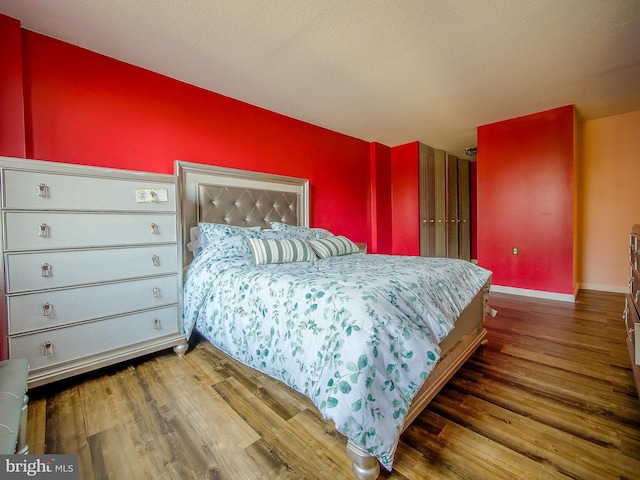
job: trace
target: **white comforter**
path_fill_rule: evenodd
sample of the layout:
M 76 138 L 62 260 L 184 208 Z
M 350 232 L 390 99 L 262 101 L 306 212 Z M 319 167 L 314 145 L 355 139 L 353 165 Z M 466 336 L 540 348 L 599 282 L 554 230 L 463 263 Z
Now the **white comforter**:
M 354 254 L 310 262 L 255 266 L 248 257 L 212 261 L 205 250 L 190 265 L 185 284 L 184 311 L 185 328 L 189 332 L 194 327 L 211 342 L 236 359 L 282 381 L 311 399 L 326 419 L 333 419 L 338 430 L 379 460 L 385 468 L 390 469 L 404 419 L 413 398 L 441 356 L 438 344 L 452 329 L 458 316 L 489 280 L 490 272 L 466 261 L 436 258 Z

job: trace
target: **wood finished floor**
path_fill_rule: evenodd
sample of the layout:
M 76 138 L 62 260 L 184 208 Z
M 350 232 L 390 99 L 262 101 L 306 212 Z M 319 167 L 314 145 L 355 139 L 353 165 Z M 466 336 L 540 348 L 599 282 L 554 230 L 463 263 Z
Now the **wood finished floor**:
M 581 290 L 576 305 L 493 293 L 489 302 L 499 315 L 486 321 L 489 343 L 482 353 L 478 351 L 401 437 L 392 473 L 382 470 L 382 479 L 640 479 L 640 404 L 636 395 L 625 343 L 625 330 L 621 315 L 625 303 L 622 295 Z M 267 377 L 234 363 L 202 340 L 181 360 L 169 351 L 30 391 L 28 440 L 32 453 L 79 453 L 79 479 L 323 479 L 332 480 L 353 478 L 345 451 L 345 439 L 323 420 L 309 401 Z

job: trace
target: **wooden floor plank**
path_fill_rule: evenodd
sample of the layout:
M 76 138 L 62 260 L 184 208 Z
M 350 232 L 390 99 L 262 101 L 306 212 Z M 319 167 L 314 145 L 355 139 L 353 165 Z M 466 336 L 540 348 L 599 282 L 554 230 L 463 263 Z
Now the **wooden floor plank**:
M 46 398 L 40 397 L 36 398 L 31 397 L 29 401 L 28 410 L 27 437 L 29 444 L 29 453 L 44 452 L 45 446 L 45 437 L 47 416 L 46 412 L 47 404 Z
M 467 371 L 461 371 L 450 383 L 447 387 L 460 391 L 535 420 L 545 425 L 552 426 L 599 445 L 614 448 L 620 448 L 624 438 L 628 437 L 640 442 L 640 429 L 613 420 L 606 416 L 586 411 L 578 407 L 553 400 L 521 389 L 518 385 L 501 383 L 488 378 L 482 378 L 478 381 L 471 381 L 466 378 Z
M 457 424 L 462 425 L 491 440 L 538 462 L 553 466 L 556 470 L 574 478 L 586 478 L 603 479 L 608 478 L 608 472 L 614 469 L 619 469 L 623 476 L 627 477 L 631 472 L 640 472 L 640 461 L 626 458 L 617 449 L 605 448 L 579 438 L 556 428 L 550 427 L 508 410 L 470 396 L 461 404 L 451 401 L 444 395 L 436 399 L 431 406 L 433 410 Z M 576 462 L 573 458 L 580 458 L 581 462 Z
M 486 320 L 489 344 L 471 358 L 400 438 L 392 473 L 383 469 L 379 478 L 388 480 L 569 479 L 597 479 L 640 480 L 640 409 L 626 348 L 622 295 L 581 290 L 575 304 L 492 293 L 489 301 L 499 314 Z M 80 479 L 188 479 L 330 480 L 354 478 L 344 449 L 346 439 L 321 417 L 311 402 L 287 387 L 231 359 L 204 341 L 197 341 L 182 360 L 167 351 L 31 390 L 28 437 L 31 453 L 78 453 Z
M 94 467 L 89 446 L 89 436 L 86 431 L 84 415 L 85 411 L 82 406 L 79 391 L 76 386 L 62 389 L 56 396 L 47 400 L 45 442 L 44 441 L 45 451 L 36 450 L 29 452 L 34 454 L 43 453 L 71 453 L 78 454 L 78 464 L 79 476 L 84 479 L 90 480 L 94 478 Z M 28 438 L 28 442 L 32 445 L 39 444 Z M 32 420 L 29 416 L 28 423 Z
M 558 472 L 551 468 L 506 447 L 469 429 L 452 422 L 446 421 L 444 426 L 438 435 L 425 434 L 426 430 L 422 429 L 423 423 L 438 422 L 442 419 L 433 418 L 437 415 L 429 410 L 422 415 L 419 422 L 411 426 L 405 433 L 405 441 L 421 452 L 430 462 L 455 473 L 462 478 L 499 479 L 504 480 L 518 478 L 564 478 Z
M 277 415 L 269 414 L 268 406 L 261 401 L 234 378 L 214 385 L 215 390 L 223 396 L 253 429 L 275 449 L 279 452 L 279 458 L 288 458 L 287 464 L 296 468 L 302 477 L 332 480 L 336 478 L 336 472 L 341 470 L 334 459 L 328 457 L 325 450 L 314 449 L 313 444 L 308 438 L 292 428 L 290 424 L 282 419 Z M 320 471 L 315 470 L 307 465 L 306 459 L 311 455 L 317 456 L 323 466 Z

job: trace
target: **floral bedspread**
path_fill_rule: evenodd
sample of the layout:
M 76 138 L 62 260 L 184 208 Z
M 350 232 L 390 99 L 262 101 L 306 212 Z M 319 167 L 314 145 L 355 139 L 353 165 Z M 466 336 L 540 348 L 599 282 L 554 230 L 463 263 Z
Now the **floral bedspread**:
M 325 418 L 333 420 L 337 429 L 380 461 L 390 471 L 402 426 L 411 401 L 439 359 L 440 351 L 438 344 L 452 329 L 456 320 L 475 295 L 490 279 L 490 272 L 466 261 L 439 258 L 354 254 L 311 262 L 255 266 L 249 258 L 210 260 L 205 249 L 191 264 L 185 282 L 184 313 L 185 328 L 189 337 L 193 326 L 213 344 L 240 361 L 282 381 L 311 399 Z

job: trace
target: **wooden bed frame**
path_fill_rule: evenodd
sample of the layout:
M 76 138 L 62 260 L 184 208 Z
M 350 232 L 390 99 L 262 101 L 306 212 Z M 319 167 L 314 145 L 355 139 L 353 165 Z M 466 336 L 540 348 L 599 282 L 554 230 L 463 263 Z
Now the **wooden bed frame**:
M 183 246 L 184 268 L 193 260 L 193 254 L 187 246 L 191 228 L 202 222 L 225 223 L 242 226 L 269 226 L 269 221 L 280 221 L 294 225 L 309 226 L 309 188 L 307 180 L 290 177 L 176 161 L 175 172 L 179 177 L 182 192 Z M 403 426 L 403 432 L 475 351 L 486 344 L 486 331 L 484 327 L 484 317 L 488 287 L 478 293 L 472 302 L 462 313 L 454 329 L 441 344 L 441 358 L 423 386 L 414 398 Z M 380 463 L 349 439 L 346 450 L 351 459 L 354 473 L 358 480 L 372 480 L 378 477 L 380 470 Z

